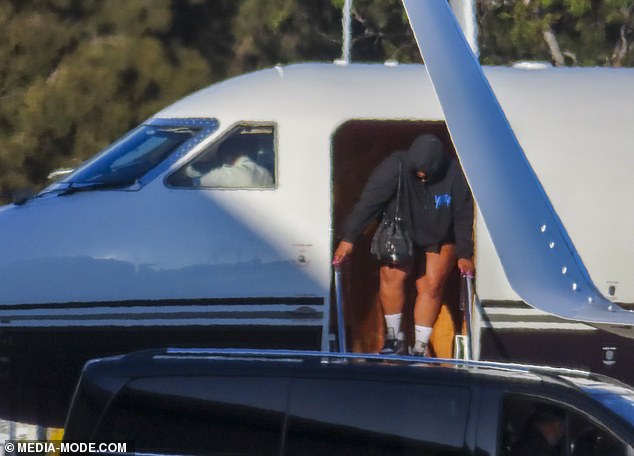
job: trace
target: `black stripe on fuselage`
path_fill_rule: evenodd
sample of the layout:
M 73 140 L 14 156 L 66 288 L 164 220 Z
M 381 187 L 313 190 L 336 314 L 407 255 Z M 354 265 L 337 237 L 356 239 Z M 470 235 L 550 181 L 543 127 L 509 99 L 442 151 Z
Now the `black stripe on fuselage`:
M 10 304 L 4 305 L 0 305 L 0 311 L 16 310 L 61 309 L 94 308 L 105 307 L 124 307 L 154 306 L 158 307 L 167 306 L 218 305 L 320 305 L 324 305 L 324 298 L 315 296 L 301 296 L 299 297 L 255 297 L 233 298 L 212 298 L 178 299 L 142 300 L 102 301 L 80 302 L 46 303 Z

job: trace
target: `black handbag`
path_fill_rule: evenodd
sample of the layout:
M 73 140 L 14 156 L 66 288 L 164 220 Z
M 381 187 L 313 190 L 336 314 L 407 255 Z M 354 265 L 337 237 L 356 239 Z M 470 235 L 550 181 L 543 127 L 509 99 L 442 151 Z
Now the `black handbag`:
M 382 263 L 396 265 L 400 265 L 408 262 L 413 256 L 413 243 L 404 226 L 402 219 L 399 214 L 400 208 L 400 200 L 402 173 L 402 163 L 400 163 L 396 200 L 396 207 L 393 216 L 388 216 L 384 211 L 382 219 L 371 241 L 370 252 Z

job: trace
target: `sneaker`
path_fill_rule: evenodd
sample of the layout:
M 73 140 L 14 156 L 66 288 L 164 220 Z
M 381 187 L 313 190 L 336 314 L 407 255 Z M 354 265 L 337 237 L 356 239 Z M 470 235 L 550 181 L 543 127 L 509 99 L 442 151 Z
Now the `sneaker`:
M 428 356 L 427 351 L 427 344 L 420 341 L 416 341 L 414 345 L 411 349 L 410 354 L 413 356 L 421 356 L 423 357 Z
M 406 345 L 404 340 L 394 339 L 390 339 L 386 338 L 383 348 L 380 350 L 380 354 L 389 355 L 408 355 L 408 348 Z

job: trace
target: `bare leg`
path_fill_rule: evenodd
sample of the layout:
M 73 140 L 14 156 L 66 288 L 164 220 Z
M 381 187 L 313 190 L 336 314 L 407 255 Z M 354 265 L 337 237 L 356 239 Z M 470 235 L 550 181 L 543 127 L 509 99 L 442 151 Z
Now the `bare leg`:
M 444 285 L 454 265 L 455 261 L 454 244 L 444 244 L 438 253 L 426 252 L 426 266 L 424 274 L 416 279 L 417 296 L 414 309 L 414 320 L 415 324 L 421 326 L 432 327 L 437 317 L 441 305 Z
M 401 326 L 401 322 L 405 299 L 406 294 L 404 288 L 405 282 L 409 272 L 409 266 L 399 267 L 383 265 L 380 269 L 380 279 L 379 296 L 383 310 L 386 326 L 384 345 L 379 353 L 401 355 L 407 354 L 408 349 L 404 340 L 404 336 Z
M 388 315 L 402 313 L 405 300 L 405 295 L 404 284 L 410 268 L 385 265 L 380 266 L 380 275 L 379 298 L 383 309 L 384 315 Z

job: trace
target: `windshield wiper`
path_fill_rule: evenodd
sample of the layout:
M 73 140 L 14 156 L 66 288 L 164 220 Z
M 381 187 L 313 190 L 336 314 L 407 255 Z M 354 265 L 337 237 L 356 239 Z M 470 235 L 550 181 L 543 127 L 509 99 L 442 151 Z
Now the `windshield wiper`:
M 174 133 L 181 134 L 186 133 L 192 135 L 190 136 L 194 136 L 200 130 L 190 128 L 188 127 L 161 127 L 156 129 L 162 132 L 164 132 Z
M 126 188 L 136 183 L 136 179 L 132 181 L 108 182 L 82 183 L 69 183 L 68 187 L 62 190 L 58 194 L 58 196 L 64 196 L 79 192 L 99 190 L 114 189 Z

